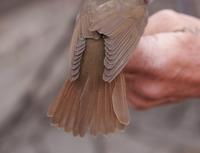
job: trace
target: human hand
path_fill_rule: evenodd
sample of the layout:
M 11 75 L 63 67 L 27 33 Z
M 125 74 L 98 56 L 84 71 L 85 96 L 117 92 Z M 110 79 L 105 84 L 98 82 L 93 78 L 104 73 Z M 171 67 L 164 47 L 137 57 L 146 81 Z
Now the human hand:
M 154 107 L 160 105 L 174 103 L 187 98 L 196 97 L 200 97 L 200 26 L 200 20 L 193 17 L 168 10 L 163 10 L 150 17 L 149 22 L 143 37 L 142 37 L 140 42 L 125 70 L 127 85 L 127 97 L 129 102 L 137 109 L 144 109 Z

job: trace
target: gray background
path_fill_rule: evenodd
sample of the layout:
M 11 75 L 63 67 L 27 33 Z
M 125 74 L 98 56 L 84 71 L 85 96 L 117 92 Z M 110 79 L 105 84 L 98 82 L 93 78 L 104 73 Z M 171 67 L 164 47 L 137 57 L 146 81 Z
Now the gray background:
M 142 112 L 131 110 L 132 120 L 131 124 L 125 132 L 107 136 L 108 137 L 98 137 L 96 138 L 88 136 L 84 138 L 74 138 L 69 134 L 50 126 L 46 113 L 48 105 L 52 102 L 61 87 L 67 73 L 67 50 L 73 27 L 75 16 L 81 0 L 1 0 L 0 5 L 0 153 L 103 153 L 200 153 L 200 107 L 199 100 L 192 100 L 192 102 L 187 102 L 171 106 L 161 107 Z M 156 12 L 157 10 L 169 8 L 199 17 L 200 15 L 200 0 L 158 0 L 150 7 L 151 13 Z

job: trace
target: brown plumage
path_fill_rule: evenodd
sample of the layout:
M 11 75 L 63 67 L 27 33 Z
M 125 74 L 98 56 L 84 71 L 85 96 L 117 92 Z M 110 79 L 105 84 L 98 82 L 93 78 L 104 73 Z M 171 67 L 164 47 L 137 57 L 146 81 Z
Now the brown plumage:
M 146 1 L 142 0 L 86 0 L 77 18 L 76 24 L 73 35 L 70 48 L 70 55 L 69 59 L 71 64 L 70 71 L 70 78 L 65 82 L 64 86 L 55 102 L 51 104 L 48 111 L 48 115 L 51 119 L 53 124 L 63 129 L 67 132 L 73 132 L 73 136 L 84 136 L 88 130 L 92 135 L 113 133 L 114 131 L 124 129 L 129 123 L 128 105 L 126 99 L 126 85 L 124 75 L 122 71 L 135 48 L 144 30 L 144 28 L 147 22 L 147 10 Z

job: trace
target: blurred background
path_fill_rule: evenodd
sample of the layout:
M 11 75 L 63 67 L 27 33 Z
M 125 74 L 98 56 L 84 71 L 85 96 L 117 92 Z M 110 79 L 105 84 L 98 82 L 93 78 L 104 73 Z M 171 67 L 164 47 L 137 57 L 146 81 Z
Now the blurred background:
M 70 39 L 75 18 L 77 12 L 80 4 L 80 0 L 1 0 L 0 3 L 0 153 L 99 153 L 200 153 L 200 108 L 199 99 L 189 102 L 157 108 L 142 112 L 131 110 L 132 123 L 124 133 L 119 133 L 105 137 L 93 137 L 87 136 L 83 138 L 74 138 L 69 134 L 50 126 L 46 113 L 48 106 L 56 96 L 61 87 L 67 73 L 67 50 Z M 156 0 L 150 7 L 151 14 L 162 9 L 172 9 L 199 17 L 200 17 L 200 0 Z

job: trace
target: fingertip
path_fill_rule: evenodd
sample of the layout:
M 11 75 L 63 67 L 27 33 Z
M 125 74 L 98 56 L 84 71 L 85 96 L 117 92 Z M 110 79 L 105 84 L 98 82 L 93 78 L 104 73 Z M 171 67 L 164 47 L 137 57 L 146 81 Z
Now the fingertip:
M 154 14 L 153 15 L 149 17 L 148 23 L 145 29 L 144 35 L 152 35 L 157 33 L 166 32 L 170 32 L 174 30 L 177 26 L 182 25 L 182 23 L 178 13 L 172 10 L 168 9 L 164 9 L 164 10 L 159 11 Z

